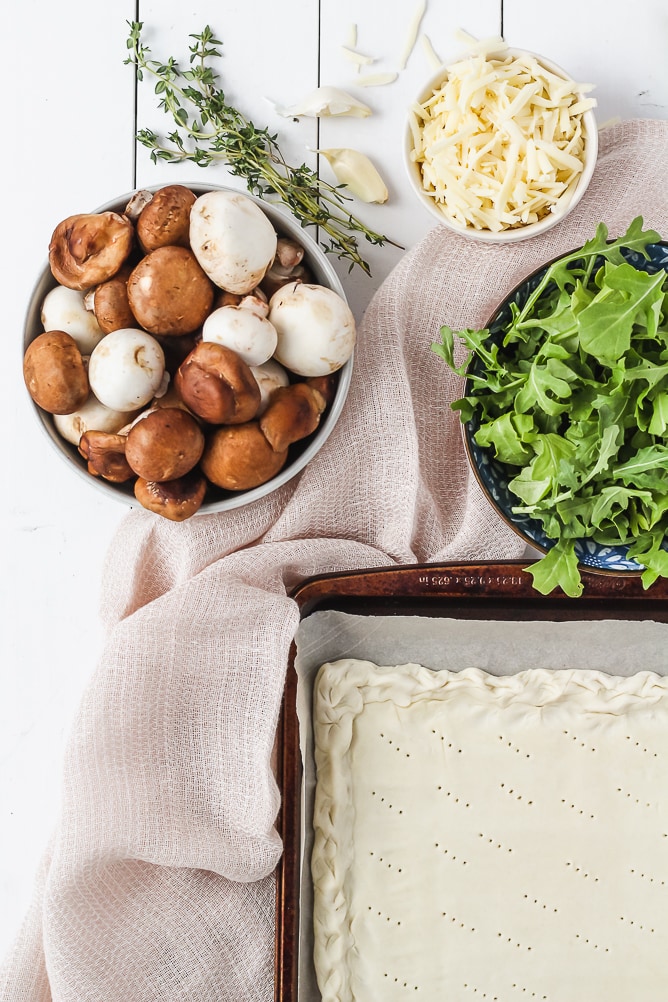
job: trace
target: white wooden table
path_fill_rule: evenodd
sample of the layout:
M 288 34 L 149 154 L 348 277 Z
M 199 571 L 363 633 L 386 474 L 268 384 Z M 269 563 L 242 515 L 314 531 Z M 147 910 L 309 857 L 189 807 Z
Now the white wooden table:
M 188 35 L 209 24 L 224 42 L 220 71 L 228 98 L 255 121 L 277 131 L 290 160 L 314 162 L 307 148 L 353 146 L 372 155 L 388 183 L 390 202 L 358 210 L 370 226 L 411 248 L 433 223 L 415 203 L 404 178 L 401 153 L 404 110 L 432 69 L 420 39 L 395 84 L 363 90 L 355 86 L 355 69 L 340 52 L 352 23 L 357 25 L 357 48 L 377 58 L 372 71 L 394 71 L 403 49 L 418 0 L 341 0 L 215 3 L 211 0 L 115 0 L 107 5 L 73 0 L 54 5 L 42 0 L 24 0 L 7 8 L 2 42 L 4 71 L 2 174 L 3 182 L 3 364 L 0 368 L 3 446 L 1 505 L 2 567 L 0 686 L 0 950 L 3 954 L 27 905 L 37 864 L 57 817 L 63 747 L 76 706 L 102 649 L 99 588 L 105 554 L 126 508 L 99 495 L 70 473 L 46 440 L 31 411 L 21 377 L 21 335 L 25 309 L 55 224 L 74 212 L 88 211 L 133 188 L 177 181 L 230 183 L 224 167 L 152 165 L 147 151 L 133 140 L 138 126 L 166 127 L 148 83 L 136 89 L 131 67 L 125 66 L 127 22 L 139 19 L 156 58 L 187 59 Z M 665 0 L 563 0 L 556 6 L 528 0 L 475 0 L 465 5 L 430 0 L 420 28 L 442 59 L 458 53 L 457 28 L 481 37 L 502 34 L 510 44 L 538 52 L 567 69 L 576 80 L 595 83 L 600 124 L 614 118 L 668 118 L 668 5 Z M 293 122 L 277 116 L 268 98 L 287 105 L 301 98 L 320 83 L 345 87 L 373 106 L 372 118 Z M 399 249 L 368 247 L 373 279 L 339 268 L 351 304 L 359 320 L 375 290 L 400 258 Z

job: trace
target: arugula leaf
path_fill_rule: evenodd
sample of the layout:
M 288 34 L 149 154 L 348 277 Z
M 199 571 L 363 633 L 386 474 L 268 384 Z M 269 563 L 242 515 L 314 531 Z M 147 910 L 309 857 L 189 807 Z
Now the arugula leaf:
M 545 413 L 553 416 L 563 413 L 568 407 L 568 399 L 571 394 L 570 383 L 561 376 L 563 375 L 558 366 L 558 359 L 547 359 L 543 361 L 538 359 L 531 365 L 526 382 L 515 398 L 515 408 L 518 413 L 527 413 L 538 407 Z
M 476 443 L 485 448 L 494 447 L 495 457 L 501 462 L 521 466 L 530 459 L 532 452 L 526 443 L 530 441 L 534 428 L 533 419 L 529 415 L 506 413 L 495 421 L 481 425 L 475 436 Z
M 559 540 L 546 554 L 542 559 L 525 569 L 532 575 L 534 588 L 542 594 L 547 595 L 559 586 L 570 597 L 577 598 L 582 594 L 583 588 L 578 566 L 578 561 L 573 540 Z
M 668 552 L 662 546 L 664 537 L 662 532 L 657 531 L 649 534 L 642 541 L 638 540 L 629 550 L 629 554 L 645 567 L 641 578 L 644 588 L 648 587 L 660 577 L 668 577 Z
M 603 363 L 613 363 L 622 357 L 630 348 L 632 331 L 635 323 L 644 323 L 652 337 L 657 332 L 663 293 L 662 288 L 665 278 L 665 272 L 651 276 L 625 263 L 614 267 L 606 264 L 600 291 L 578 315 L 577 322 L 582 349 Z
M 639 474 L 659 469 L 665 472 L 668 468 L 668 445 L 658 443 L 641 449 L 624 463 L 616 466 L 614 470 L 615 477 L 626 483 L 634 483 Z M 664 481 L 668 488 L 668 479 Z

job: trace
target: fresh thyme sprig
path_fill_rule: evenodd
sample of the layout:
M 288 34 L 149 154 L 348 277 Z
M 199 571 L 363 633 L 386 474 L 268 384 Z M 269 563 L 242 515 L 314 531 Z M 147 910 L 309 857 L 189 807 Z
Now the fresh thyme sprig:
M 190 69 L 181 70 L 173 58 L 163 63 L 150 58 L 150 50 L 141 40 L 143 22 L 127 22 L 130 28 L 127 46 L 130 53 L 124 63 L 134 65 L 138 81 L 142 81 L 145 74 L 155 78 L 155 93 L 160 97 L 159 106 L 174 119 L 175 128 L 163 141 L 150 129 L 142 129 L 137 136 L 138 141 L 151 150 L 151 160 L 174 162 L 190 161 L 203 168 L 215 162 L 224 162 L 232 174 L 244 178 L 251 193 L 261 198 L 277 197 L 299 220 L 302 226 L 314 225 L 329 238 L 320 244 L 325 252 L 350 261 L 349 271 L 356 265 L 370 275 L 369 265 L 361 256 L 357 233 L 374 245 L 399 244 L 371 230 L 345 207 L 349 197 L 338 187 L 330 185 L 304 164 L 296 168 L 285 161 L 278 144 L 277 136 L 257 127 L 235 108 L 228 104 L 210 60 L 222 54 L 218 48 L 221 44 L 207 25 L 200 34 L 190 34 Z

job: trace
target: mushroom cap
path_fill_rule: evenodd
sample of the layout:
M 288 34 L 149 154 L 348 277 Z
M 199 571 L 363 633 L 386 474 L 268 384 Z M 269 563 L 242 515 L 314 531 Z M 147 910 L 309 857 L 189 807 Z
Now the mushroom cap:
M 188 188 L 182 185 L 175 184 L 163 187 L 154 193 L 152 198 L 144 207 L 136 220 L 136 232 L 141 247 L 146 253 L 163 246 L 173 245 L 189 247 L 190 210 L 196 199 L 195 194 Z
M 200 465 L 204 473 L 211 482 L 224 489 L 234 491 L 251 489 L 265 483 L 278 473 L 286 462 L 288 451 L 275 452 L 268 443 L 257 422 L 250 422 L 242 425 L 217 428 L 208 436 L 207 443 Z
M 303 381 L 279 388 L 274 392 L 268 407 L 259 422 L 262 431 L 273 450 L 281 452 L 286 449 L 293 443 L 309 435 L 318 428 L 320 417 L 326 406 L 325 398 L 315 389 Z
M 145 480 L 159 482 L 177 479 L 190 472 L 200 459 L 205 443 L 203 432 L 195 418 L 184 410 L 172 408 L 160 408 L 133 424 L 128 433 L 125 454 L 130 467 Z
M 107 280 L 117 272 L 130 253 L 134 240 L 134 226 L 127 217 L 111 211 L 98 213 L 76 214 L 66 218 L 54 229 L 49 248 L 49 262 L 53 275 L 60 284 L 72 289 L 86 290 Z
M 91 388 L 96 397 L 108 407 L 118 411 L 135 411 L 147 404 L 161 387 L 165 369 L 164 353 L 158 342 L 149 334 L 144 331 L 132 328 L 125 328 L 107 334 L 97 346 L 90 357 L 88 373 Z
M 318 391 L 324 398 L 326 406 L 329 406 L 335 399 L 339 379 L 338 372 L 334 372 L 326 375 L 314 377 L 309 377 L 305 380 L 307 384 Z
M 228 292 L 245 295 L 258 286 L 274 259 L 277 245 L 277 235 L 271 222 L 262 210 L 253 200 L 238 192 L 216 190 L 199 196 L 191 209 L 190 228 L 190 244 L 201 266 L 215 284 Z
M 146 255 L 134 268 L 128 280 L 127 286 L 129 305 L 139 324 L 150 333 L 158 335 L 177 336 L 190 333 L 200 327 L 211 310 L 214 292 L 212 285 L 191 251 L 183 247 L 167 246 L 160 247 Z
M 66 415 L 54 415 L 54 424 L 59 434 L 67 441 L 78 447 L 81 436 L 88 431 L 97 431 L 111 433 L 116 433 L 131 420 L 135 412 L 119 411 L 110 408 L 100 402 L 91 391 L 81 407 Z
M 260 389 L 247 363 L 231 349 L 217 343 L 203 341 L 197 345 L 178 369 L 175 378 L 175 387 L 188 408 L 204 421 L 214 424 L 241 424 L 251 420 L 256 415 L 261 399 Z
M 92 430 L 83 434 L 78 445 L 78 451 L 87 462 L 88 473 L 114 483 L 123 483 L 135 476 L 134 472 L 127 462 L 125 455 L 126 437 L 122 435 Z
M 304 283 L 292 283 L 277 291 L 270 300 L 269 319 L 276 329 L 278 336 L 275 358 L 289 370 L 299 375 L 308 377 L 323 376 L 340 369 L 352 354 L 356 339 L 356 329 L 354 317 L 346 302 L 334 291 L 324 286 Z
M 85 307 L 83 292 L 60 285 L 58 285 L 47 293 L 42 304 L 41 318 L 45 331 L 65 331 L 73 337 L 83 355 L 89 355 L 105 333 L 100 327 L 94 314 Z
M 180 522 L 194 515 L 200 508 L 205 496 L 207 485 L 205 477 L 199 471 L 194 470 L 185 476 L 174 480 L 162 482 L 148 481 L 140 477 L 136 479 L 134 492 L 137 499 L 143 507 L 170 520 Z
M 23 363 L 24 380 L 29 393 L 36 404 L 51 414 L 68 414 L 80 408 L 89 395 L 89 384 L 81 352 L 71 335 L 62 331 L 50 331 L 40 335 L 30 343 L 25 353 Z
M 276 330 L 270 322 L 252 309 L 241 306 L 224 306 L 213 311 L 204 322 L 202 330 L 202 340 L 224 345 L 237 353 L 251 366 L 260 365 L 270 359 L 276 349 L 278 338 Z
M 93 311 L 100 329 L 105 333 L 125 328 L 132 328 L 137 326 L 137 320 L 129 306 L 127 284 L 131 269 L 126 263 L 115 276 L 95 288 L 93 298 Z

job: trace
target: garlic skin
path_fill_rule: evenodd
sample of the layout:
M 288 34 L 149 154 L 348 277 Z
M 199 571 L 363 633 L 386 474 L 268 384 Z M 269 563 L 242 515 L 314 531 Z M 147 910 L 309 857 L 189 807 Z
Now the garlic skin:
M 328 160 L 339 183 L 345 185 L 354 196 L 367 203 L 385 203 L 388 198 L 388 190 L 380 174 L 366 155 L 356 150 L 347 148 L 333 148 L 315 150 Z
M 370 108 L 342 89 L 330 86 L 322 86 L 308 94 L 301 102 L 291 107 L 283 108 L 276 107 L 277 113 L 284 117 L 298 117 L 302 116 L 311 117 L 346 116 L 362 118 L 367 117 L 372 113 Z

